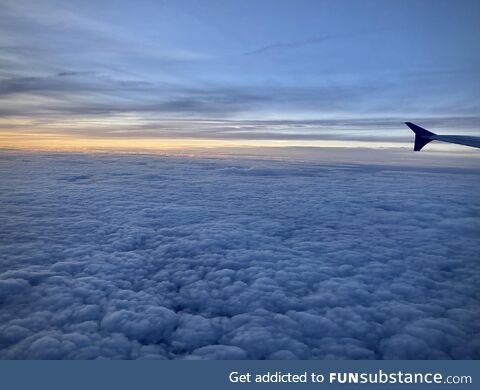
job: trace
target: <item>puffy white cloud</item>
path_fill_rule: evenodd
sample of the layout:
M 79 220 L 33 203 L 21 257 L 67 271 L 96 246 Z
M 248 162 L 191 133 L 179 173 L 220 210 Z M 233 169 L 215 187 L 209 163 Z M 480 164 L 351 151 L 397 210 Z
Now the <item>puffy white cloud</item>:
M 144 358 L 155 359 L 417 359 L 480 359 L 480 316 L 478 308 L 478 287 L 480 283 L 480 208 L 478 170 L 373 166 L 277 161 L 146 156 L 5 153 L 0 160 L 0 221 L 0 357 L 44 359 Z

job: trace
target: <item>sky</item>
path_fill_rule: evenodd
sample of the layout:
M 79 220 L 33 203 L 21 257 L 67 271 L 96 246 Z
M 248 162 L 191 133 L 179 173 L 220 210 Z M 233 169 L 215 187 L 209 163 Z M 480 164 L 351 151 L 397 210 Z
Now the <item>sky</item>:
M 480 53 L 478 49 L 480 6 L 478 1 L 226 1 L 47 1 L 0 0 L 0 147 L 81 146 L 109 145 L 119 147 L 158 145 L 163 147 L 229 145 L 272 146 L 297 145 L 301 146 L 410 145 L 413 136 L 403 122 L 412 121 L 439 133 L 480 135 Z

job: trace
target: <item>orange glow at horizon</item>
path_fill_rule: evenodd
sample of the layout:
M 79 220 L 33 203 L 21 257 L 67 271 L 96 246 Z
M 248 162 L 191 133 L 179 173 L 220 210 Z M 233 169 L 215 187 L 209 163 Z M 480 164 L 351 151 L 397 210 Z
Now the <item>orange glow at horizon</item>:
M 30 134 L 26 133 L 0 132 L 0 148 L 7 149 L 17 149 L 55 151 L 69 151 L 114 150 L 126 151 L 145 150 L 149 151 L 164 150 L 175 150 L 191 148 L 274 147 L 324 147 L 353 148 L 404 147 L 408 144 L 364 141 L 308 140 L 235 140 L 209 139 L 175 138 L 139 138 L 83 137 L 54 133 L 38 133 Z

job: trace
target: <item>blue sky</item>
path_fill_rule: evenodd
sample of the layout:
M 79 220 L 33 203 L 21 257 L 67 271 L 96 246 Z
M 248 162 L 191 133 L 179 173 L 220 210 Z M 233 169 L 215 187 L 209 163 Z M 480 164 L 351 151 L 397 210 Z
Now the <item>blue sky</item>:
M 477 1 L 141 1 L 3 1 L 0 6 L 0 140 L 51 137 L 178 139 L 325 141 L 407 141 L 411 135 L 401 122 L 416 121 L 441 132 L 478 134 L 480 119 L 480 55 L 478 48 L 480 6 Z

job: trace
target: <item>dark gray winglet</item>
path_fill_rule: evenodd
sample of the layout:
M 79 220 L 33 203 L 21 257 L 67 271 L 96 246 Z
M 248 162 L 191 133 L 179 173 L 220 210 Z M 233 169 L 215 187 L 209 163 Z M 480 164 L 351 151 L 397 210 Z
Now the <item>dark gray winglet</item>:
M 409 122 L 405 122 L 405 123 L 415 134 L 414 152 L 415 151 L 419 151 L 427 144 L 433 140 L 432 136 L 435 136 L 436 134 L 429 131 L 413 123 Z

